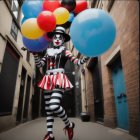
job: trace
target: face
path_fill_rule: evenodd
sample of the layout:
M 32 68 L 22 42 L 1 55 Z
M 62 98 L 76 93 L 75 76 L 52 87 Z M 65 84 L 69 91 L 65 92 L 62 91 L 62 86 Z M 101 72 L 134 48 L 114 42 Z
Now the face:
M 64 38 L 63 35 L 59 34 L 56 34 L 54 35 L 52 41 L 53 39 L 53 45 L 57 47 L 57 46 L 61 46 L 64 42 Z

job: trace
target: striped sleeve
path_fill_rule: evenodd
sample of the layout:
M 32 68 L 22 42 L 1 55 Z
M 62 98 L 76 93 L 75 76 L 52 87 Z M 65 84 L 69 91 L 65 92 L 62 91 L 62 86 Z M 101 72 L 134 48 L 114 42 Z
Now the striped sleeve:
M 42 59 L 40 59 L 38 55 L 39 54 L 34 54 L 34 58 L 36 66 L 39 68 L 44 66 L 46 61 L 47 56 L 46 53 Z
M 89 60 L 89 57 L 84 57 L 81 59 L 79 59 L 74 56 L 73 55 L 69 50 L 66 50 L 65 52 L 65 56 L 69 58 L 70 61 L 79 66 L 83 64 Z

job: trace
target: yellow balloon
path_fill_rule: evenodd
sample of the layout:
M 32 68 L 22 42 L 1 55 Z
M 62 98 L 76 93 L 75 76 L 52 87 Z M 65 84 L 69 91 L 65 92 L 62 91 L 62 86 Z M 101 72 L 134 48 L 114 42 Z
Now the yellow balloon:
M 21 31 L 23 36 L 29 39 L 37 39 L 41 37 L 45 32 L 46 31 L 41 30 L 38 25 L 37 23 L 37 19 L 35 18 L 32 18 L 28 19 L 23 23 L 21 27 Z
M 60 7 L 61 8 L 57 8 L 53 13 L 56 18 L 56 24 L 58 25 L 63 24 L 67 22 L 70 16 L 70 14 L 68 10 L 66 8 Z

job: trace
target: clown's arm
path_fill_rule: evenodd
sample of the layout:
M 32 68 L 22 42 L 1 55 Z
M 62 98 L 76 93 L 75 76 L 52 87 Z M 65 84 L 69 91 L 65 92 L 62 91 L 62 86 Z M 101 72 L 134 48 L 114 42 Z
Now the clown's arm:
M 84 57 L 81 59 L 76 58 L 69 50 L 66 50 L 65 52 L 65 56 L 69 58 L 70 61 L 79 66 L 82 65 L 89 60 L 90 57 Z
M 43 67 L 45 65 L 47 57 L 47 54 L 45 54 L 43 58 L 41 58 L 37 55 L 39 54 L 33 54 L 34 56 L 35 63 L 38 68 Z

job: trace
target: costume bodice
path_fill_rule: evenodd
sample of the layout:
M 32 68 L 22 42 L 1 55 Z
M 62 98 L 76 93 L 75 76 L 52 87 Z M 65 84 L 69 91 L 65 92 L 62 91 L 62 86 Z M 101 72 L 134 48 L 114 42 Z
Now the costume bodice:
M 56 69 L 60 68 L 64 68 L 64 67 L 66 63 L 68 58 L 65 56 L 65 52 L 66 50 L 64 46 L 59 47 L 61 48 L 48 48 L 47 51 L 47 59 L 46 57 L 47 65 L 47 70 Z

